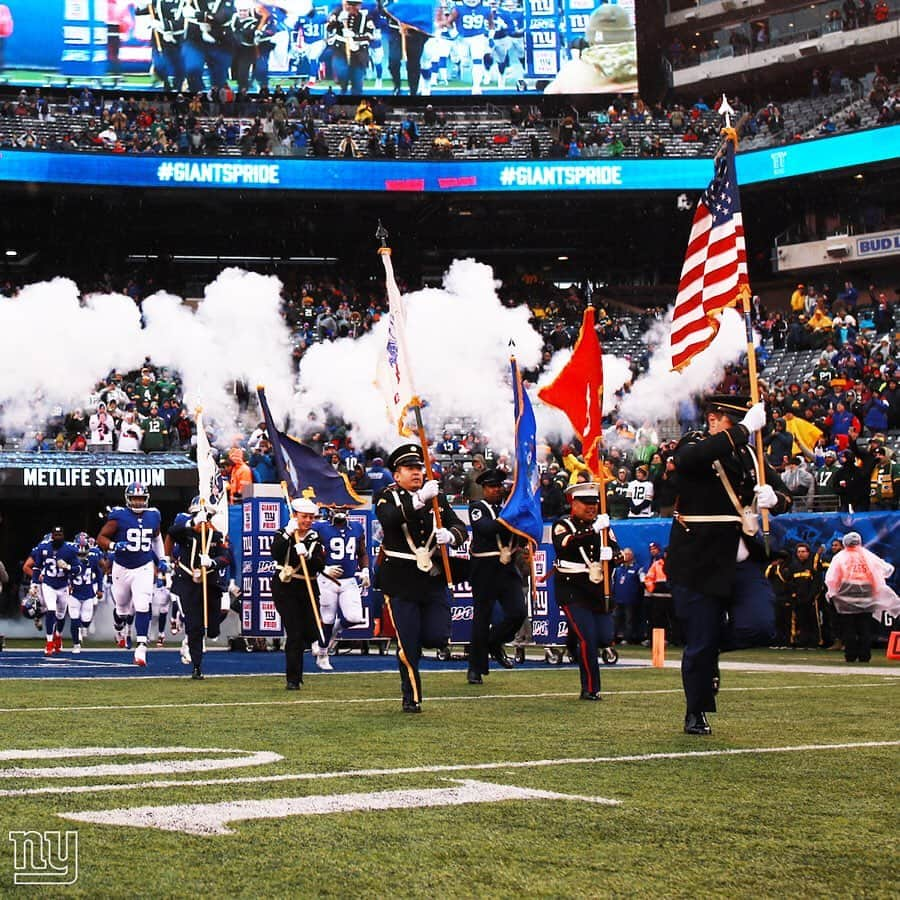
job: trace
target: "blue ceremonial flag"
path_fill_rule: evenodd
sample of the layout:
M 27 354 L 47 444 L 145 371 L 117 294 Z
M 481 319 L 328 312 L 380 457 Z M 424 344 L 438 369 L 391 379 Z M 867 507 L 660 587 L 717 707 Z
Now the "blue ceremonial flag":
M 539 490 L 539 475 L 536 456 L 536 424 L 530 400 L 523 387 L 521 375 L 514 357 L 511 364 L 516 422 L 515 434 L 516 456 L 516 466 L 514 483 L 509 496 L 497 519 L 512 531 L 537 544 L 541 542 L 543 530 Z
M 277 429 L 266 399 L 264 388 L 258 387 L 259 400 L 280 479 L 286 484 L 291 498 L 306 497 L 319 504 L 331 506 L 355 506 L 365 502 L 352 489 L 345 475 L 336 471 L 326 459 L 296 439 Z

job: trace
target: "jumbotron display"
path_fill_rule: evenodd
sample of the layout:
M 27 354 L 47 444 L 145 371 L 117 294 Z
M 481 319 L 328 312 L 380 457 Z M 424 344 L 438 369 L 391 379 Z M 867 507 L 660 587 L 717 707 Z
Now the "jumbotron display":
M 637 59 L 634 0 L 346 0 L 314 6 L 312 0 L 279 0 L 265 3 L 243 0 L 1 0 L 0 5 L 0 78 L 9 83 L 42 87 L 91 84 L 120 87 L 125 90 L 162 89 L 196 92 L 214 87 L 253 91 L 278 84 L 308 88 L 313 93 L 381 94 L 458 95 L 533 93 L 634 93 L 637 89 Z

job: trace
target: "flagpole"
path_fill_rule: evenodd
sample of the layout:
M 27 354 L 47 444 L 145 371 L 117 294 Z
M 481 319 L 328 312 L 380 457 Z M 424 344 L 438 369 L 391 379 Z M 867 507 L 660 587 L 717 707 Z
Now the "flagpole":
M 208 629 L 208 595 L 207 572 L 206 568 L 201 564 L 200 568 L 201 572 L 202 586 L 203 620 L 204 636 Z M 208 523 L 204 520 L 201 524 L 201 555 L 208 555 L 210 540 L 207 535 L 208 527 Z M 204 427 L 200 417 L 202 413 L 202 407 L 197 406 L 195 410 L 195 418 L 198 422 L 198 427 Z M 200 500 L 201 512 L 206 513 L 206 508 L 205 499 L 201 493 Z
M 746 335 L 746 350 L 751 401 L 754 406 L 760 401 L 759 392 L 757 363 L 754 343 L 751 310 L 751 293 L 749 289 L 749 273 L 748 284 L 743 286 L 740 294 Z M 728 102 L 724 93 L 718 110 L 725 120 L 725 126 L 722 130 L 723 138 L 722 152 L 726 152 L 729 141 L 737 149 L 738 139 L 736 131 L 731 124 L 731 119 L 735 112 Z M 758 484 L 763 487 L 766 483 L 765 461 L 762 429 L 755 431 L 755 443 L 754 447 L 757 459 L 757 474 Z M 764 545 L 767 557 L 771 552 L 769 510 L 765 508 L 760 510 Z M 736 183 L 735 190 L 739 188 Z
M 418 396 L 414 396 L 410 405 L 414 412 L 419 440 L 421 445 L 426 476 L 427 480 L 434 480 L 434 475 L 427 437 L 421 413 L 421 401 Z M 439 547 L 447 586 L 452 592 L 454 584 L 450 566 L 448 551 L 446 545 L 442 544 Z M 391 256 L 391 248 L 387 245 L 388 231 L 379 220 L 376 235 L 381 244 L 377 251 L 379 255 Z M 439 501 L 437 497 L 432 497 L 432 508 L 436 530 L 443 527 L 441 517 Z

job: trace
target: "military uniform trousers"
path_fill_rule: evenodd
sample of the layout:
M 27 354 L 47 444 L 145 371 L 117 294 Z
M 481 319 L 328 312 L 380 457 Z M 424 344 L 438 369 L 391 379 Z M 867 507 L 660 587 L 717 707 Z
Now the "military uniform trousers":
M 469 650 L 469 669 L 482 674 L 487 674 L 489 669 L 489 654 L 513 639 L 524 621 L 527 610 L 522 581 L 517 576 L 515 572 L 508 571 L 511 566 L 495 562 L 484 563 L 475 559 L 471 565 L 470 578 L 473 594 L 473 616 L 471 640 Z M 500 606 L 503 618 L 492 624 L 496 603 Z
M 442 578 L 433 578 L 428 586 L 385 596 L 395 627 L 398 643 L 398 662 L 403 700 L 408 703 L 419 703 L 422 699 L 419 665 L 423 648 L 438 648 L 446 646 L 450 639 L 451 627 L 450 606 L 448 589 Z
M 314 641 L 319 639 L 318 630 L 312 608 L 306 583 L 301 580 L 295 580 L 273 590 L 273 601 L 280 616 L 285 634 L 285 653 L 286 681 L 291 684 L 300 684 L 303 680 L 303 656 L 305 649 L 311 646 Z
M 562 607 L 568 619 L 569 637 L 569 645 L 574 650 L 580 673 L 582 692 L 595 693 L 601 690 L 598 656 L 598 649 L 612 645 L 614 638 L 613 614 L 577 604 L 568 604 Z
M 194 581 L 186 575 L 181 575 L 173 580 L 172 593 L 177 594 L 185 622 L 185 631 L 192 664 L 199 667 L 202 663 L 204 630 L 203 593 L 203 585 Z M 211 638 L 217 637 L 220 633 L 221 591 L 214 575 L 207 575 L 207 624 L 205 634 Z
M 680 585 L 672 586 L 676 614 L 681 624 L 684 642 L 682 673 L 688 713 L 714 712 L 716 708 L 713 681 L 716 675 L 719 653 L 723 651 L 769 645 L 774 635 L 774 593 L 759 564 L 748 560 L 736 564 L 732 598 L 726 599 L 710 596 Z

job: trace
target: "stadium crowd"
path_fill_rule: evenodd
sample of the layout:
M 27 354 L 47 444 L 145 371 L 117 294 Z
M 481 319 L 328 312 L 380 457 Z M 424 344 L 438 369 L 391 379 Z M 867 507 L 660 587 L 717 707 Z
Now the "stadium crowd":
M 363 98 L 357 106 L 348 106 L 332 90 L 312 96 L 307 87 L 291 83 L 251 94 L 244 92 L 222 96 L 215 90 L 194 94 L 110 94 L 87 87 L 64 98 L 53 98 L 37 89 L 0 97 L 0 148 L 59 151 L 95 151 L 119 154 L 174 154 L 186 156 L 298 156 L 382 159 L 471 157 L 560 158 L 698 156 L 714 154 L 721 120 L 717 113 L 718 103 L 708 104 L 702 99 L 650 104 L 637 97 L 617 95 L 605 109 L 514 104 L 485 118 L 482 111 L 458 117 L 452 109 L 430 105 L 418 110 L 395 106 L 381 98 Z M 787 114 L 776 100 L 760 103 L 735 97 L 729 101 L 738 112 L 742 137 L 775 144 L 838 133 L 869 126 L 893 124 L 900 119 L 900 93 L 895 72 L 877 71 L 869 77 L 868 107 L 859 108 L 854 90 L 846 95 L 846 109 L 815 116 L 812 124 L 802 107 Z M 823 72 L 815 83 L 831 84 L 831 74 Z

